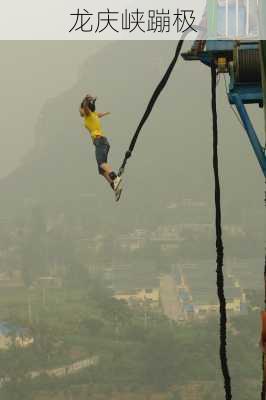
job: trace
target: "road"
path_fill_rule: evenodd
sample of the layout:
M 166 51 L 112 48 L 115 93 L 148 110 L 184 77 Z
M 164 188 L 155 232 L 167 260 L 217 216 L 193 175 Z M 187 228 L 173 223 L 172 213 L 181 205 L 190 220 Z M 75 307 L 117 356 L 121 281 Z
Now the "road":
M 178 301 L 177 292 L 176 282 L 175 282 L 174 278 L 169 275 L 164 275 L 160 280 L 160 296 L 162 308 L 164 313 L 168 318 L 172 320 L 177 321 L 180 313 L 180 306 Z

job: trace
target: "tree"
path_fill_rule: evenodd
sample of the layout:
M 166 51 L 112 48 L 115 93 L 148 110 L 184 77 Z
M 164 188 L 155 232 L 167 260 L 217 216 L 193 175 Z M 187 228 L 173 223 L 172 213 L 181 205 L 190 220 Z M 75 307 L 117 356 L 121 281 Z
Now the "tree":
M 177 343 L 173 333 L 167 328 L 163 327 L 152 332 L 147 340 L 143 349 L 143 374 L 146 384 L 151 385 L 159 390 L 166 389 L 171 384 L 175 383 L 178 371 L 178 362 Z
M 30 373 L 32 366 L 32 353 L 27 351 L 28 350 L 17 347 L 14 343 L 9 350 L 0 352 L 0 380 L 5 382 L 1 390 L 1 392 L 6 400 L 31 400 L 33 397 L 33 391 L 31 386 L 31 382 Z

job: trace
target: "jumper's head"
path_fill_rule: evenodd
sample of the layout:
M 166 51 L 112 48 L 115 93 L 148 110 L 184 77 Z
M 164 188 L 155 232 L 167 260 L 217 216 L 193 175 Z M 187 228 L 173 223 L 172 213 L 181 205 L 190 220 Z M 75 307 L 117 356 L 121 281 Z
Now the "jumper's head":
M 81 104 L 81 109 L 82 107 L 85 111 L 86 113 L 86 109 L 89 109 L 89 111 L 94 112 L 96 108 L 95 103 L 97 98 L 90 95 L 86 95 Z

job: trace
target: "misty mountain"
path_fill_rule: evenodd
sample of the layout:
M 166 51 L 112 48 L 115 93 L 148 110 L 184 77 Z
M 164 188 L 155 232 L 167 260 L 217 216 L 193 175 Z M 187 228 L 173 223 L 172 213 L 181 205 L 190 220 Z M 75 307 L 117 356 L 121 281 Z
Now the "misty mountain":
M 111 143 L 110 162 L 117 170 L 153 91 L 172 58 L 176 44 L 172 42 L 112 42 L 99 52 L 89 57 L 80 71 L 76 84 L 60 96 L 47 100 L 37 123 L 35 146 L 16 170 L 0 182 L 2 216 L 9 210 L 18 210 L 35 201 L 49 208 L 71 208 L 76 211 L 85 207 L 95 220 L 103 220 L 116 222 L 124 219 L 142 222 L 143 215 L 153 220 L 155 215 L 164 221 L 166 207 L 175 200 L 190 197 L 204 200 L 211 208 L 213 201 L 212 151 L 212 127 L 210 103 L 210 74 L 207 68 L 197 63 L 186 63 L 180 59 L 165 90 L 162 94 L 142 132 L 125 174 L 125 189 L 119 205 L 114 204 L 113 194 L 98 173 L 94 155 L 94 149 L 78 112 L 81 98 L 88 92 L 98 96 L 97 111 L 111 111 L 111 115 L 103 120 L 103 129 Z M 224 87 L 219 85 L 219 106 L 221 173 L 223 200 L 228 218 L 243 207 L 263 208 L 263 179 L 244 133 L 231 112 L 224 94 Z M 254 114 L 262 130 L 262 113 L 255 109 Z M 169 218 L 179 220 L 180 216 L 175 212 Z M 254 188 L 251 194 L 250 185 Z

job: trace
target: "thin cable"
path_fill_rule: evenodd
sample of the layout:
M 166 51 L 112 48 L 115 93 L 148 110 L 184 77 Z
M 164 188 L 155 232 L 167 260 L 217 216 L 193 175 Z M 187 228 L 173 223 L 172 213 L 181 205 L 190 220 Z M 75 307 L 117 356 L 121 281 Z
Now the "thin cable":
M 242 128 L 244 128 L 244 126 L 239 116 L 234 108 L 230 102 L 229 103 L 230 107 L 235 116 Z M 224 81 L 226 93 L 228 96 L 229 91 L 228 90 L 227 82 L 226 81 L 225 74 L 223 74 Z
M 215 217 L 216 233 L 216 237 L 217 267 L 216 271 L 217 275 L 217 290 L 220 306 L 220 355 L 221 367 L 224 379 L 224 385 L 226 400 L 232 400 L 231 385 L 231 380 L 228 367 L 226 346 L 227 332 L 226 325 L 227 321 L 226 308 L 226 302 L 224 292 L 224 281 L 223 268 L 224 250 L 222 238 L 221 215 L 220 187 L 219 176 L 218 151 L 218 130 L 217 117 L 216 94 L 216 67 L 213 61 L 211 66 L 212 86 L 212 105 L 213 127 L 213 165 L 215 185 L 215 207 L 216 213 Z

